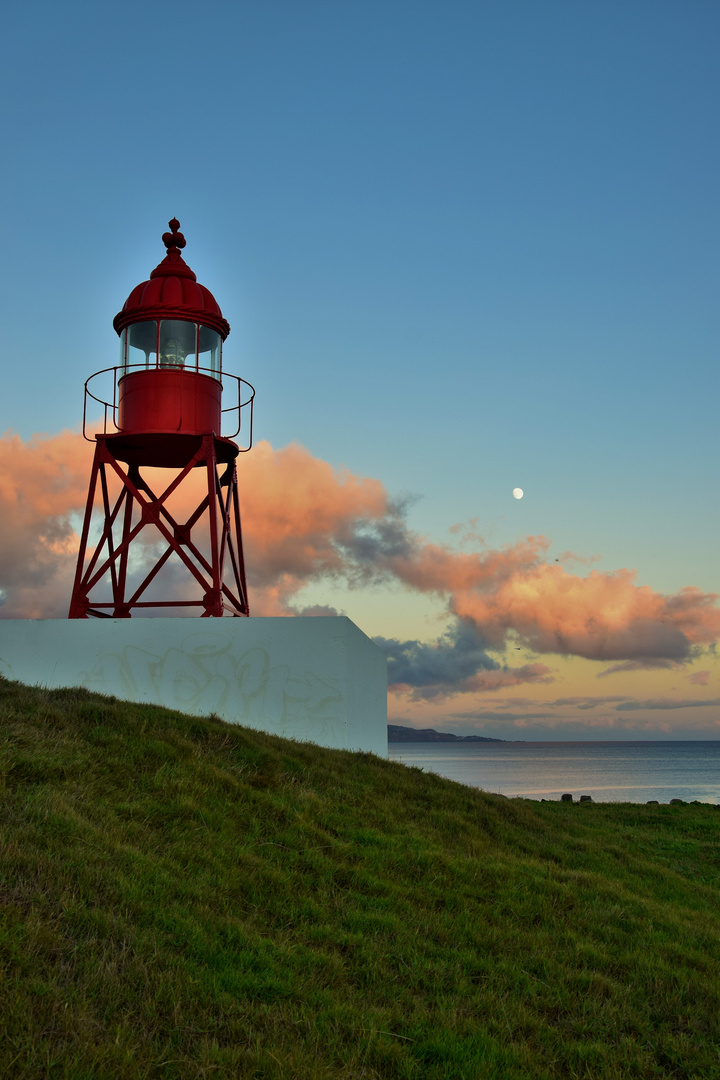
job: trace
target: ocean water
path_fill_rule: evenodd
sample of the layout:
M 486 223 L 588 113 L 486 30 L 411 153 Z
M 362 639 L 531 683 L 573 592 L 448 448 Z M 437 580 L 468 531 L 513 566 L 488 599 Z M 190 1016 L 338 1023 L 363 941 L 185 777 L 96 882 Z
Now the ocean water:
M 445 743 L 390 743 L 390 758 L 490 792 L 533 799 L 559 799 L 563 793 L 571 793 L 576 800 L 582 795 L 590 795 L 595 802 L 629 802 L 644 803 L 652 799 L 666 804 L 671 798 L 720 804 L 720 740 L 708 741 L 688 741 Z

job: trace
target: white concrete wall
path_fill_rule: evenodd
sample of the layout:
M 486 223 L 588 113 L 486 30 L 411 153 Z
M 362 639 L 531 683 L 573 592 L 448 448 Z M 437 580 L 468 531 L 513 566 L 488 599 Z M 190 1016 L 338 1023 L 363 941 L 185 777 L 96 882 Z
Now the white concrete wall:
M 168 619 L 0 620 L 0 674 L 23 683 L 53 688 L 79 686 L 127 700 L 153 703 L 196 715 L 216 714 L 226 720 L 287 737 L 312 741 L 327 747 L 366 750 L 387 757 L 386 661 L 379 648 L 346 617 L 292 617 L 284 618 Z

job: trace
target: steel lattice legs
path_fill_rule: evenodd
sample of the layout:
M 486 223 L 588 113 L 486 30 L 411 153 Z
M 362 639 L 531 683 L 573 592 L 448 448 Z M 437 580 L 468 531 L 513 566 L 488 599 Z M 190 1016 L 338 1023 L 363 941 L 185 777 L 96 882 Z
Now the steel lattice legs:
M 70 610 L 69 618 L 105 617 L 128 618 L 141 609 L 194 608 L 202 617 L 245 616 L 249 614 L 242 544 L 235 455 L 227 464 L 218 461 L 216 436 L 205 435 L 200 446 L 160 496 L 154 493 L 137 465 L 121 465 L 103 435 L 97 438 Z M 177 521 L 166 504 L 195 468 L 205 468 L 205 494 L 199 505 L 184 522 Z M 149 586 L 173 556 L 182 563 L 187 581 L 187 597 L 182 599 L 149 600 L 145 597 Z M 94 506 L 99 495 L 104 518 L 101 536 L 94 551 L 88 544 L 92 515 L 101 508 Z M 134 542 L 148 525 L 156 528 L 154 548 Z M 131 554 L 141 553 L 140 582 L 136 565 L 131 576 Z M 116 477 L 120 484 L 120 494 L 111 498 L 109 480 Z

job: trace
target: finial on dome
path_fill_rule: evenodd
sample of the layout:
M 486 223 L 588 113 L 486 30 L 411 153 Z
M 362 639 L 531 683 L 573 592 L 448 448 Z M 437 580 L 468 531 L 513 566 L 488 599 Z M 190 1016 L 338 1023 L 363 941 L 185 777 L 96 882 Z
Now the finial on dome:
M 174 216 L 168 223 L 172 232 L 166 232 L 162 235 L 162 239 L 169 253 L 173 249 L 179 250 L 186 246 L 186 241 L 184 235 L 179 231 L 180 223 Z

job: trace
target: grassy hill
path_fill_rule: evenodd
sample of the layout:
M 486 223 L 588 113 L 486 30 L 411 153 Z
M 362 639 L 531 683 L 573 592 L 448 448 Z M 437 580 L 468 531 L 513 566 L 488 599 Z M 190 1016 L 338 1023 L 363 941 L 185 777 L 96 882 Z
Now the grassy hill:
M 720 810 L 706 805 L 666 806 L 543 803 L 492 796 L 370 755 L 331 751 L 149 706 L 136 706 L 76 690 L 47 692 L 0 680 L 2 789 L 0 907 L 0 1077 L 102 1078 L 453 1078 L 720 1078 Z

